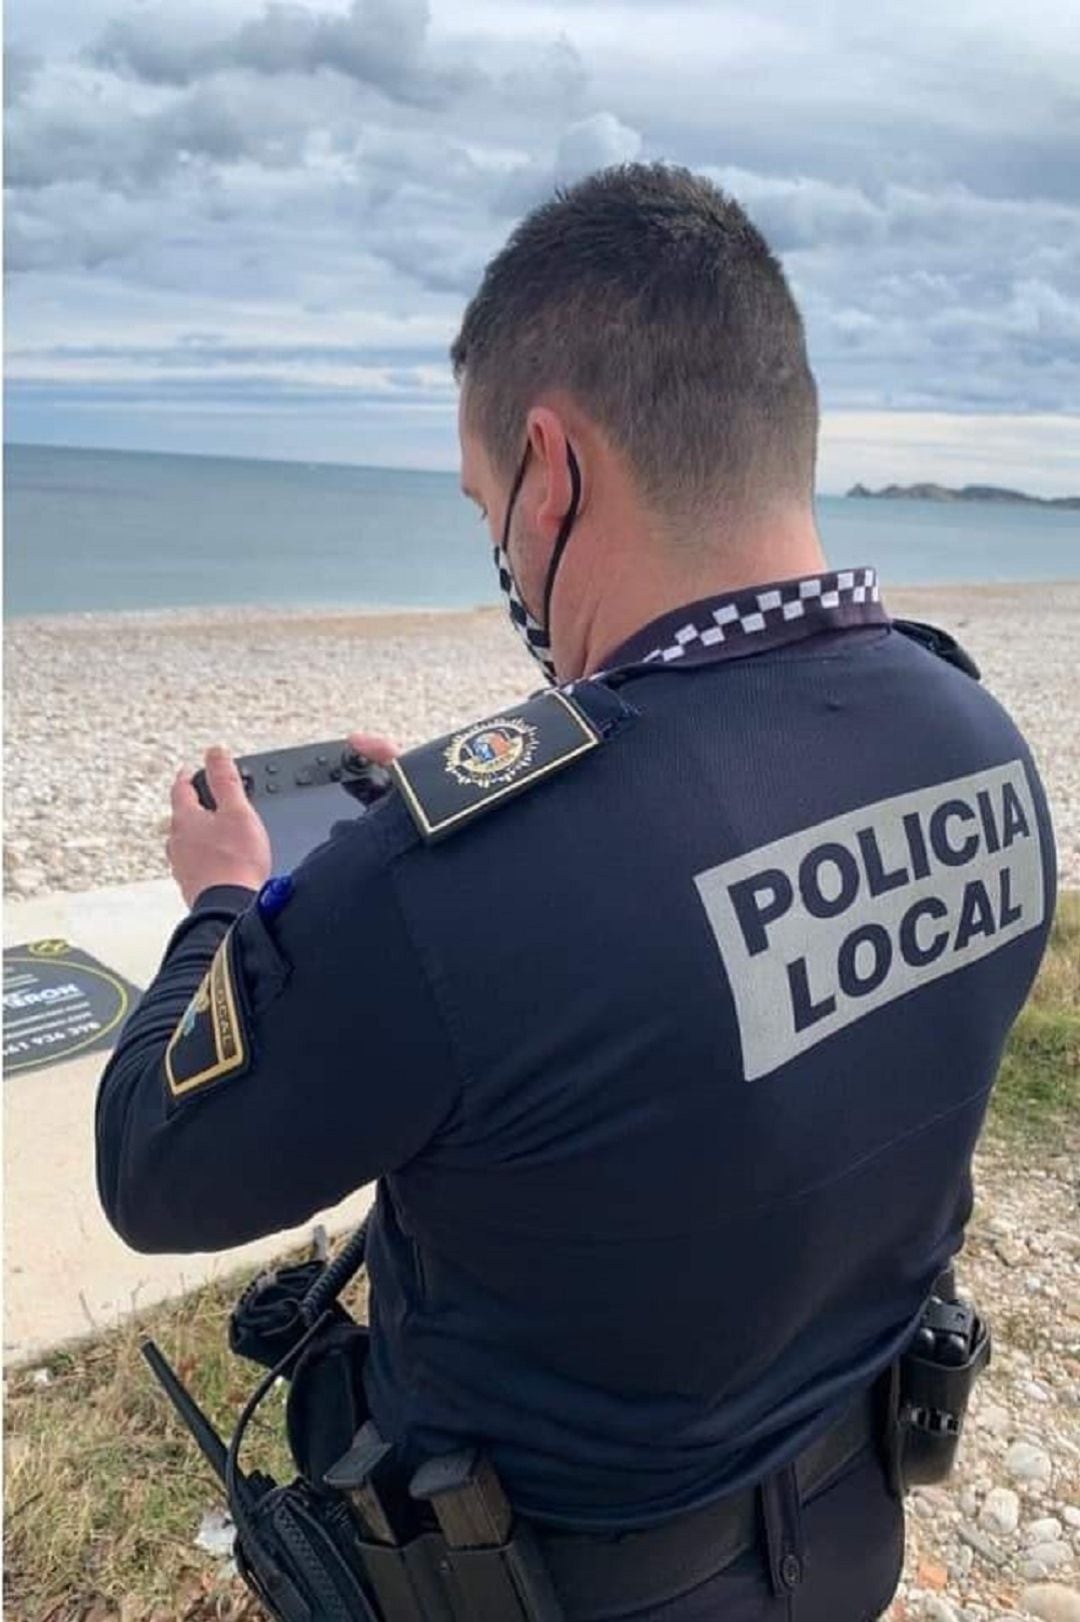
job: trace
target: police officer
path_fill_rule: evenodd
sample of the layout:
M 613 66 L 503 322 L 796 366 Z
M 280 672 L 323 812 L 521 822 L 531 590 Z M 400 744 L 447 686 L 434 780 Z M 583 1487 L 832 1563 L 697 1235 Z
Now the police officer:
M 687 171 L 634 165 L 594 175 L 534 211 L 490 264 L 456 341 L 464 488 L 485 514 L 512 617 L 549 680 L 541 692 L 394 761 L 395 792 L 270 886 L 268 841 L 225 752 L 206 757 L 218 810 L 203 811 L 183 774 L 174 784 L 170 862 L 191 910 L 103 1077 L 96 1115 L 100 1196 L 118 1232 L 144 1251 L 215 1250 L 284 1228 L 377 1178 L 369 1249 L 373 1337 L 365 1379 L 372 1415 L 406 1465 L 476 1440 L 487 1449 L 519 1514 L 536 1524 L 570 1618 L 860 1622 L 885 1608 L 900 1573 L 903 1516 L 884 1464 L 874 1396 L 961 1239 L 971 1207 L 970 1160 L 1006 1036 L 1038 968 L 1057 886 L 1045 798 L 1023 737 L 968 671 L 891 623 L 872 567 L 827 567 L 811 507 L 818 411 L 800 317 L 778 262 L 737 203 Z M 364 736 L 367 753 L 389 760 L 391 746 Z

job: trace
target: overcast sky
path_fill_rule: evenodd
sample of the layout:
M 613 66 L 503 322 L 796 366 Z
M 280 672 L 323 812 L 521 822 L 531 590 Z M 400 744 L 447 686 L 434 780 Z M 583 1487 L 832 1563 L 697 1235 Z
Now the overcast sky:
M 1074 0 L 757 0 L 742 7 L 695 0 L 272 0 L 10 0 L 7 9 L 8 439 L 422 466 L 455 464 L 454 391 L 445 350 L 484 263 L 521 212 L 558 182 L 627 157 L 672 159 L 709 172 L 742 201 L 782 255 L 804 310 L 825 409 L 821 488 L 896 479 L 989 480 L 1056 494 L 1080 489 L 1080 37 Z

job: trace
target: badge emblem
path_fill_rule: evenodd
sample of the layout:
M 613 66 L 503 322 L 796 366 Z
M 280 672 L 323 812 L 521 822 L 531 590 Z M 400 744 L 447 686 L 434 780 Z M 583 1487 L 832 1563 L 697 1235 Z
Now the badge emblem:
M 181 1037 L 188 1037 L 194 1029 L 197 1019 L 208 1011 L 210 1007 L 210 997 L 209 976 L 205 976 L 183 1017 L 179 1029 Z
M 444 752 L 447 772 L 461 785 L 485 788 L 509 784 L 531 764 L 539 738 L 536 728 L 520 719 L 499 718 L 475 726 L 453 737 Z

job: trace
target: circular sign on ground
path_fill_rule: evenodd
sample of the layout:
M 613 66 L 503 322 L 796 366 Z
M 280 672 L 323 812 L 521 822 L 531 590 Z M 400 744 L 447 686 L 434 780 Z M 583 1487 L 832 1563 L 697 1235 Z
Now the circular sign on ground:
M 64 940 L 51 938 L 4 950 L 3 959 L 3 1072 L 5 1076 L 62 1062 L 83 1053 L 111 1048 L 139 998 L 139 990 L 119 974 Z

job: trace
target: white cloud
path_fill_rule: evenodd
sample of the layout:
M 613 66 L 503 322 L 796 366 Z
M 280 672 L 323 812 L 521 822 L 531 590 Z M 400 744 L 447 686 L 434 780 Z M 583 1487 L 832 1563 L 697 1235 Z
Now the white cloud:
M 1027 415 L 983 413 L 977 416 L 938 412 L 834 412 L 823 420 L 819 460 L 819 487 L 826 492 L 841 493 L 856 481 L 875 487 L 890 483 L 937 482 L 952 486 L 983 483 L 1016 487 L 1047 496 L 1076 494 L 1080 489 L 1080 415 Z

